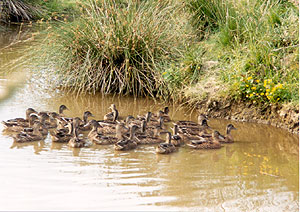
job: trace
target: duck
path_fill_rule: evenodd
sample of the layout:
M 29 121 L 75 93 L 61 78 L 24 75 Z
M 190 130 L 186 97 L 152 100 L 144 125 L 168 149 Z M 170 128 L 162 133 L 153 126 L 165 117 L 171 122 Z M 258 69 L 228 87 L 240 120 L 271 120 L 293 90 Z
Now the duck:
M 101 133 L 106 134 L 113 134 L 115 133 L 117 124 L 123 125 L 122 126 L 122 133 L 128 133 L 129 131 L 129 126 L 132 122 L 133 119 L 134 121 L 134 117 L 130 115 L 126 117 L 125 122 L 123 121 L 119 122 L 117 119 L 115 122 L 104 120 L 98 121 L 99 125 L 100 123 L 101 129 L 100 127 Z
M 197 140 L 191 140 L 189 141 L 191 142 L 186 145 L 195 149 L 220 149 L 222 147 L 220 141 L 220 133 L 218 131 L 214 131 L 212 134 L 212 137 L 210 138 L 199 137 Z
M 172 137 L 171 133 L 167 131 L 168 132 L 163 132 L 166 133 L 166 141 L 164 143 L 160 143 L 156 148 L 156 153 L 161 154 L 167 154 L 172 153 L 176 151 L 176 149 L 175 145 L 171 143 L 171 139 Z
M 116 143 L 114 145 L 114 149 L 118 151 L 122 151 L 134 149 L 137 147 L 137 141 L 136 143 L 135 133 L 136 131 L 139 127 L 136 125 L 132 125 L 130 128 L 130 138 L 124 137 Z
M 166 106 L 163 111 L 162 117 L 163 116 L 164 117 L 164 121 L 166 122 L 170 122 L 171 120 L 171 119 L 168 114 L 169 114 L 169 107 Z
M 33 126 L 34 122 L 39 120 L 38 116 L 34 114 L 31 114 L 29 117 L 29 121 L 28 123 L 24 122 L 22 123 L 14 122 L 10 122 L 12 123 L 3 121 L 2 120 L 2 124 L 4 125 L 4 131 L 13 132 L 20 132 L 24 130 L 24 128 L 29 128 Z
M 115 104 L 110 104 L 112 105 L 108 108 L 112 110 L 112 112 L 110 112 L 105 115 L 104 116 L 104 120 L 107 120 L 115 122 L 117 119 L 118 121 L 119 115 L 119 114 Z
M 235 128 L 232 124 L 228 124 L 226 128 L 226 135 L 224 136 L 220 135 L 221 139 L 220 140 L 221 143 L 233 143 L 234 141 L 233 136 L 231 134 L 231 130 L 237 130 L 237 128 Z
M 154 130 L 147 130 L 146 132 L 146 127 L 147 123 L 146 120 L 143 120 L 140 127 L 141 131 L 140 132 L 136 132 L 136 136 L 138 140 L 137 141 L 138 144 L 156 144 L 161 143 L 165 140 L 163 140 L 159 137 L 159 133 L 161 129 L 158 125 Z
M 207 120 L 206 121 L 208 120 L 207 116 L 203 114 L 199 114 L 197 118 L 197 123 L 192 121 L 188 121 L 184 120 L 178 121 L 175 123 L 180 127 L 194 127 L 198 126 L 202 124 L 203 120 Z
M 179 131 L 178 126 L 177 124 L 174 124 L 174 128 L 171 130 L 173 130 L 173 134 L 171 138 L 171 143 L 176 147 L 182 146 L 181 145 L 183 142 L 183 140 L 181 136 L 179 135 L 178 134 L 178 129 Z
M 40 129 L 42 126 L 42 125 L 39 121 L 35 121 L 33 125 L 33 132 L 25 132 L 23 131 L 13 136 L 14 141 L 18 143 L 30 142 L 42 140 L 45 138 L 41 133 Z
M 25 118 L 20 118 L 10 119 L 6 121 L 2 121 L 9 124 L 15 124 L 16 126 L 16 124 L 20 126 L 28 127 L 29 126 L 30 116 L 32 114 L 37 114 L 37 111 L 32 108 L 28 108 L 27 110 L 26 108 L 26 118 L 24 119 Z
M 149 130 L 149 129 L 152 130 L 156 128 L 164 129 L 164 118 L 165 117 L 161 116 L 159 117 L 157 122 L 148 122 L 147 125 L 146 129 Z
M 80 131 L 86 131 L 91 130 L 91 123 L 88 122 L 88 118 L 90 117 L 94 117 L 94 115 L 89 111 L 85 111 L 83 115 L 83 119 L 80 123 L 79 126 L 78 125 Z
M 53 131 L 50 131 L 50 135 L 52 142 L 61 143 L 65 143 L 69 142 L 69 141 L 73 136 L 73 125 L 71 122 L 67 124 L 68 130 L 67 132 L 65 128 L 59 128 Z
M 139 116 L 141 115 L 137 115 L 137 120 L 139 121 L 143 121 L 144 119 L 147 123 L 151 120 L 152 114 L 152 112 L 148 111 L 145 115 Z
M 58 115 L 61 117 L 65 117 L 64 111 L 66 110 L 70 110 L 66 107 L 68 106 L 66 106 L 62 104 L 62 105 L 59 106 L 58 111 Z M 37 115 L 40 115 L 40 113 L 46 113 L 50 116 L 51 113 L 54 113 L 51 111 L 42 111 Z
M 117 141 L 122 139 L 123 137 L 122 131 L 123 125 L 122 123 L 118 123 L 116 126 L 115 131 L 115 136 L 107 136 L 102 133 L 99 132 L 99 128 L 100 130 L 101 128 L 100 124 L 96 121 L 95 120 L 91 120 L 91 122 L 92 130 L 89 132 L 88 137 L 92 142 L 98 145 L 104 145 L 115 144 Z
M 207 119 L 203 119 L 200 124 L 198 124 L 194 126 L 188 125 L 190 126 L 178 126 L 179 132 L 179 134 L 185 135 L 187 134 L 192 135 L 194 135 L 199 136 L 197 135 L 203 136 L 201 135 L 206 136 L 206 135 L 210 136 L 207 131 L 212 128 L 209 125 L 208 127 Z
M 77 148 L 86 147 L 88 146 L 88 143 L 83 139 L 79 138 L 78 127 L 80 122 L 80 118 L 76 117 L 77 118 L 74 118 L 72 122 L 73 126 L 73 134 L 72 138 L 68 141 L 68 146 L 73 148 Z

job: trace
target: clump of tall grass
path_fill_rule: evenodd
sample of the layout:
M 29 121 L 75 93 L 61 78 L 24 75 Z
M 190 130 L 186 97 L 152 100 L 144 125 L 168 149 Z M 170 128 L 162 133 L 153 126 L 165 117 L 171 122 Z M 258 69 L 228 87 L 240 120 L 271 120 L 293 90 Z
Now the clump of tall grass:
M 40 9 L 39 8 L 34 6 L 31 1 L 13 0 L 4 0 L 0 2 L 0 21 L 6 22 L 13 21 L 22 21 L 27 20 L 27 21 L 32 19 L 36 16 L 41 13 Z
M 181 54 L 184 43 L 188 40 L 188 35 L 185 30 L 184 19 L 178 15 L 182 13 L 182 5 L 172 1 L 140 1 L 115 2 L 110 0 L 92 1 L 82 5 L 83 14 L 72 23 L 65 22 L 55 26 L 50 26 L 48 30 L 48 34 L 42 46 L 40 54 L 47 65 L 52 65 L 53 69 L 48 73 L 57 77 L 60 83 L 63 88 L 70 88 L 74 91 L 79 92 L 94 92 L 132 94 L 136 96 L 143 95 L 148 95 L 155 96 L 160 89 L 163 83 L 160 72 L 160 64 L 169 61 L 173 61 Z

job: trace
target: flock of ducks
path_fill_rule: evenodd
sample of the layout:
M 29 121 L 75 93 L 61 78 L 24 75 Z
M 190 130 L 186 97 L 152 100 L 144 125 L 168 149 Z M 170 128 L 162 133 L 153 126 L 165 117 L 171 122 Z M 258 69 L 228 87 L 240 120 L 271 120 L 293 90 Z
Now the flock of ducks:
M 45 139 L 50 134 L 52 142 L 66 143 L 71 147 L 76 148 L 87 147 L 91 145 L 91 142 L 97 145 L 114 145 L 114 149 L 118 151 L 123 151 L 133 149 L 142 144 L 158 144 L 156 147 L 156 153 L 163 154 L 168 154 L 174 152 L 185 143 L 189 148 L 200 149 L 218 149 L 222 147 L 220 143 L 233 143 L 233 138 L 230 131 L 236 129 L 232 124 L 228 124 L 226 128 L 226 135 L 222 135 L 217 131 L 208 126 L 208 118 L 201 113 L 198 117 L 198 123 L 191 121 L 178 121 L 173 123 L 172 133 L 166 129 L 165 122 L 170 122 L 169 111 L 168 106 L 154 114 L 150 112 L 144 115 L 138 115 L 136 118 L 130 115 L 125 118 L 125 120 L 121 120 L 120 115 L 114 103 L 108 108 L 112 110 L 104 116 L 104 120 L 88 119 L 94 115 L 88 111 L 84 112 L 83 119 L 78 117 L 72 118 L 64 116 L 64 111 L 68 109 L 65 105 L 60 105 L 58 113 L 46 111 L 38 112 L 32 108 L 26 109 L 26 118 L 18 118 L 2 121 L 5 131 L 12 132 L 11 135 L 16 142 L 20 143 L 38 141 Z M 162 140 L 160 135 L 166 134 L 166 140 Z

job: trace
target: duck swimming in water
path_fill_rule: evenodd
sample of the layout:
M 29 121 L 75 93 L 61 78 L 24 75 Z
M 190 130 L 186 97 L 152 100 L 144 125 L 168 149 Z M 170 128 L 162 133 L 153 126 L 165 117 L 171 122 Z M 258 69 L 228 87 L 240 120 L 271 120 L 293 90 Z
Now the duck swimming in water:
M 42 140 L 45 138 L 41 133 L 40 129 L 42 126 L 42 125 L 39 121 L 35 121 L 33 125 L 33 132 L 21 132 L 16 135 L 13 136 L 14 141 L 18 143 L 30 142 Z
M 104 116 L 104 120 L 113 121 L 114 123 L 117 119 L 118 121 L 119 115 L 119 113 L 117 109 L 115 104 L 110 104 L 112 105 L 108 108 L 112 110 L 112 112 L 108 113 L 105 115 Z
M 168 154 L 176 151 L 176 147 L 172 144 L 171 140 L 172 136 L 170 132 L 162 132 L 167 134 L 166 137 L 166 142 L 162 143 L 159 144 L 156 148 L 156 153 L 161 154 Z
M 135 133 L 136 131 L 139 127 L 136 125 L 132 125 L 130 128 L 130 137 L 128 138 L 124 138 L 120 140 L 116 143 L 114 145 L 114 149 L 118 151 L 122 151 L 134 149 L 137 147 L 137 141 L 136 143 Z
M 220 142 L 223 143 L 233 143 L 234 141 L 233 136 L 231 134 L 231 130 L 237 130 L 237 128 L 235 128 L 232 124 L 228 124 L 226 128 L 226 135 L 224 136 L 220 135 L 220 137 L 223 139 L 220 139 Z
M 187 145 L 195 149 L 220 149 L 222 147 L 220 141 L 220 133 L 218 131 L 214 131 L 212 134 L 212 137 L 210 138 L 199 137 L 197 140 L 191 140 Z

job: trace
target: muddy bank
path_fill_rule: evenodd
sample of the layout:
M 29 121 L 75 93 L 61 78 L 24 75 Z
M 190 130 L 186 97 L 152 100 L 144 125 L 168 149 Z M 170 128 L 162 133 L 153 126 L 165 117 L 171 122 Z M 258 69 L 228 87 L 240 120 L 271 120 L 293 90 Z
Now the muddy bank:
M 294 134 L 299 134 L 299 110 L 291 107 L 285 106 L 271 106 L 264 108 L 259 108 L 253 104 L 235 101 L 225 100 L 220 101 L 218 100 L 213 100 L 209 100 L 200 102 L 197 105 L 199 112 L 206 114 L 210 117 L 215 118 L 221 118 L 234 120 L 238 121 L 259 123 L 272 125 L 278 127 L 285 129 Z

